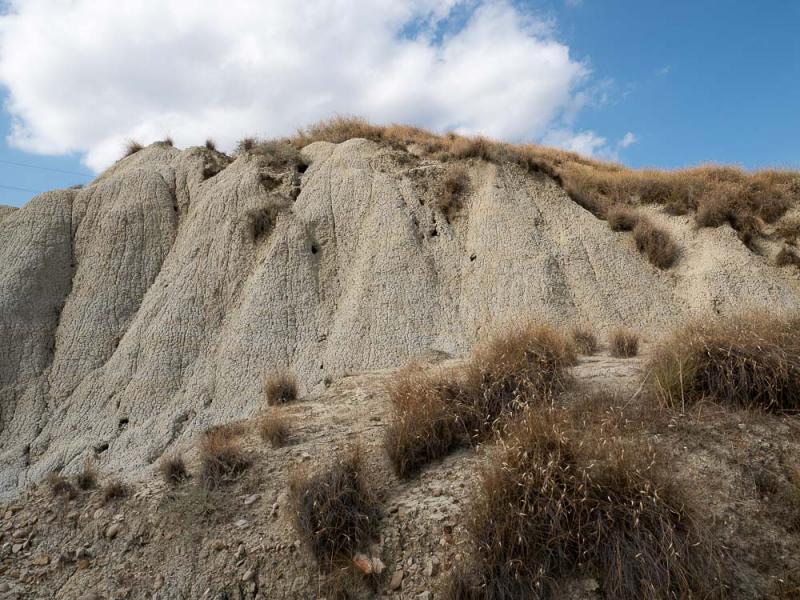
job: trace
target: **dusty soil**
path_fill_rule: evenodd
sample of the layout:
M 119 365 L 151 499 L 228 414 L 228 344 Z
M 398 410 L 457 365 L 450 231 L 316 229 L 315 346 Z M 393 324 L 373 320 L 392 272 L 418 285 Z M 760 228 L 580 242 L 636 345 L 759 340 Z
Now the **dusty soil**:
M 366 451 L 370 479 L 378 491 L 383 511 L 379 538 L 370 551 L 387 566 L 365 597 L 436 598 L 451 568 L 469 551 L 461 517 L 473 494 L 479 469 L 491 455 L 491 444 L 454 453 L 406 482 L 394 478 L 382 447 L 382 432 L 392 416 L 384 387 L 391 369 L 348 375 L 280 409 L 293 420 L 290 444 L 275 450 L 259 439 L 252 420 L 245 422 L 244 446 L 253 464 L 237 481 L 209 492 L 199 485 L 196 475 L 181 485 L 167 486 L 155 472 L 133 484 L 128 497 L 102 504 L 100 491 L 82 492 L 73 500 L 53 497 L 46 484 L 34 487 L 0 510 L 0 598 L 331 598 L 331 578 L 319 568 L 292 528 L 287 495 L 287 479 L 298 470 L 317 470 L 350 444 L 358 441 Z M 691 490 L 713 535 L 726 547 L 730 598 L 787 598 L 800 568 L 800 494 L 791 484 L 791 469 L 800 466 L 800 418 L 728 411 L 708 405 L 687 413 L 664 413 L 648 426 L 647 436 L 669 457 L 676 477 Z M 644 358 L 616 359 L 604 352 L 582 359 L 574 371 L 577 386 L 611 389 L 632 404 L 640 401 Z M 602 598 L 599 582 L 590 578 L 563 583 L 562 598 Z M 189 472 L 198 473 L 197 457 L 188 453 Z

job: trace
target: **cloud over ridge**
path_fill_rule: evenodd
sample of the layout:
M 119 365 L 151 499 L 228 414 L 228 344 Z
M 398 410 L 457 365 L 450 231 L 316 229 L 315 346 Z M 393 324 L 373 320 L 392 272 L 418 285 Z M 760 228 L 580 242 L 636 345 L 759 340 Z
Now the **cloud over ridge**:
M 171 135 L 179 145 L 197 144 L 212 136 L 225 149 L 245 135 L 277 136 L 333 114 L 358 114 L 377 122 L 407 122 L 439 131 L 452 130 L 522 141 L 542 140 L 552 130 L 567 131 L 586 96 L 579 91 L 590 75 L 587 66 L 571 56 L 568 46 L 556 40 L 548 23 L 501 0 L 325 0 L 252 2 L 247 0 L 139 0 L 134 3 L 99 0 L 14 0 L 0 20 L 0 82 L 7 88 L 7 109 L 14 119 L 9 143 L 24 150 L 43 153 L 82 153 L 87 166 L 99 171 L 119 157 L 124 140 L 132 138 L 147 142 Z M 580 147 L 595 149 L 594 139 Z

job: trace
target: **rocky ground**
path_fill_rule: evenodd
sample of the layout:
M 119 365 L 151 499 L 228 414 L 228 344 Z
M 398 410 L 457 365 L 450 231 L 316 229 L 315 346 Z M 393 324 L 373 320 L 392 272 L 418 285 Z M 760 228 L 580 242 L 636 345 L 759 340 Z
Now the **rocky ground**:
M 435 599 L 448 573 L 468 550 L 461 514 L 469 504 L 480 466 L 488 459 L 487 447 L 457 452 L 408 481 L 399 481 L 393 475 L 382 448 L 382 433 L 391 415 L 384 387 L 391 370 L 349 375 L 281 409 L 291 420 L 291 442 L 275 449 L 260 440 L 253 421 L 245 421 L 244 448 L 252 461 L 249 469 L 235 482 L 210 491 L 199 485 L 197 456 L 186 456 L 192 478 L 176 487 L 165 484 L 157 473 L 132 485 L 126 497 L 103 503 L 101 490 L 81 492 L 73 499 L 54 497 L 45 482 L 0 509 L 0 598 L 331 598 L 331 577 L 322 572 L 293 529 L 288 506 L 287 481 L 294 472 L 320 469 L 335 453 L 358 441 L 365 448 L 369 474 L 383 506 L 380 536 L 365 559 L 376 573 L 371 576 L 373 597 Z M 725 411 L 708 405 L 689 414 L 667 414 L 653 420 L 648 436 L 671 460 L 676 474 L 693 489 L 713 532 L 726 545 L 730 567 L 730 598 L 791 598 L 792 580 L 800 567 L 800 487 L 794 477 L 800 464 L 800 418 Z M 633 404 L 641 397 L 642 358 L 618 359 L 604 353 L 582 358 L 575 370 L 577 387 L 610 388 Z M 589 578 L 568 582 L 561 591 L 563 598 L 602 598 L 598 582 Z

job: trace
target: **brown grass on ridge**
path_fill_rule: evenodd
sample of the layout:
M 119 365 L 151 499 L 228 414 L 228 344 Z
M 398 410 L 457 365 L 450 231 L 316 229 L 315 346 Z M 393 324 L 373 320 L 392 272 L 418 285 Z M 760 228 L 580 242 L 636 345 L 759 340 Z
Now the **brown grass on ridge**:
M 628 169 L 621 165 L 593 160 L 571 152 L 531 144 L 514 145 L 479 137 L 469 138 L 454 134 L 437 135 L 419 128 L 400 125 L 376 126 L 362 119 L 341 116 L 309 126 L 287 141 L 300 148 L 314 141 L 342 142 L 356 137 L 368 139 L 397 148 L 407 148 L 411 143 L 421 147 L 428 156 L 444 160 L 474 158 L 497 163 L 512 163 L 532 172 L 544 173 L 556 180 L 578 204 L 602 218 L 612 205 L 662 204 L 670 214 L 694 214 L 698 226 L 716 226 L 727 222 L 736 230 L 749 236 L 759 221 L 770 223 L 777 222 L 790 206 L 800 203 L 800 172 L 784 170 L 765 170 L 750 172 L 727 166 L 707 165 L 672 171 Z
M 101 491 L 101 498 L 103 504 L 126 497 L 129 493 L 129 489 L 120 479 L 112 479 L 104 484 Z
M 612 356 L 620 358 L 629 358 L 637 355 L 639 348 L 639 333 L 626 328 L 618 328 L 611 333 L 609 340 L 610 351 Z
M 582 325 L 573 327 L 570 333 L 573 344 L 578 352 L 585 355 L 592 355 L 596 353 L 599 345 L 596 335 L 591 329 Z
M 161 457 L 158 468 L 164 480 L 168 484 L 173 485 L 181 482 L 189 477 L 184 460 L 181 454 L 177 453 L 171 453 Z
M 83 470 L 76 475 L 75 480 L 76 484 L 80 490 L 86 491 L 95 488 L 97 483 L 97 472 L 93 462 L 89 459 L 86 459 Z
M 130 140 L 126 142 L 123 157 L 128 157 L 144 149 L 144 146 L 140 143 L 134 140 Z
M 656 395 L 667 405 L 683 407 L 704 399 L 709 399 L 734 408 L 759 408 L 772 411 L 800 410 L 800 316 L 790 315 L 769 317 L 751 314 L 746 314 L 717 320 L 696 320 L 678 329 L 655 347 L 650 360 L 651 384 Z
M 456 568 L 443 597 L 451 600 L 498 598 L 540 599 L 551 596 L 560 579 L 588 574 L 598 579 L 604 597 L 625 600 L 662 600 L 693 597 L 714 598 L 722 596 L 720 555 L 695 518 L 683 490 L 656 454 L 641 442 L 623 439 L 603 427 L 589 424 L 560 410 L 543 408 L 528 411 L 482 471 L 478 496 L 464 512 L 472 550 L 466 562 Z
M 75 497 L 77 493 L 73 484 L 57 471 L 50 472 L 46 479 L 50 491 L 53 496 L 59 496 L 71 499 Z
M 512 415 L 531 403 L 546 403 L 566 387 L 569 380 L 567 369 L 576 363 L 575 348 L 567 337 L 548 326 L 527 323 L 505 329 L 477 344 L 470 358 L 463 367 L 428 370 L 412 365 L 401 371 L 389 385 L 389 394 L 393 410 L 392 421 L 385 434 L 384 444 L 397 476 L 409 477 L 431 461 L 446 455 L 454 449 L 482 439 L 498 429 Z
M 636 209 L 627 205 L 613 205 L 608 210 L 606 214 L 606 220 L 610 228 L 614 231 L 632 231 L 638 223 L 640 217 Z
M 330 466 L 313 475 L 295 474 L 290 481 L 290 495 L 293 514 L 293 524 L 300 538 L 304 542 L 323 569 L 329 570 L 339 561 L 349 562 L 355 553 L 364 549 L 375 538 L 380 512 L 377 500 L 367 477 L 361 449 L 357 445 L 350 448 L 342 455 L 338 456 Z
M 461 168 L 451 168 L 445 173 L 436 190 L 434 199 L 432 206 L 443 213 L 448 219 L 452 218 L 458 211 L 461 206 L 461 199 L 468 189 L 469 181 L 466 171 Z

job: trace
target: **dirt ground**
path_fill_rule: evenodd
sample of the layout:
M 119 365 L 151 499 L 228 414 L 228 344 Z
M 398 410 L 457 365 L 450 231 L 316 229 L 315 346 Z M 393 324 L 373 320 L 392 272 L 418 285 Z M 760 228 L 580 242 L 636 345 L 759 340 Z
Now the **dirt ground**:
M 178 486 L 167 486 L 154 469 L 151 478 L 133 484 L 127 497 L 103 504 L 100 491 L 81 492 L 72 500 L 53 496 L 45 483 L 0 510 L 0 598 L 331 598 L 330 576 L 322 572 L 291 526 L 287 493 L 288 477 L 300 470 L 316 471 L 352 443 L 359 442 L 366 452 L 369 475 L 382 503 L 381 535 L 369 552 L 386 566 L 372 581 L 372 598 L 436 598 L 449 572 L 469 550 L 461 516 L 475 490 L 479 469 L 491 456 L 491 445 L 459 451 L 423 470 L 419 476 L 403 482 L 394 477 L 382 446 L 383 431 L 392 416 L 384 386 L 392 370 L 349 375 L 279 409 L 291 419 L 291 439 L 286 446 L 274 449 L 260 440 L 253 422 L 245 422 L 244 447 L 253 464 L 237 481 L 210 491 L 199 485 L 197 474 Z M 688 413 L 673 412 L 656 418 L 646 433 L 670 461 L 673 472 L 693 492 L 711 531 L 726 548 L 730 598 L 797 598 L 800 567 L 800 481 L 794 479 L 800 466 L 800 418 L 728 411 L 707 404 Z M 582 359 L 573 370 L 577 387 L 612 390 L 629 403 L 640 401 L 645 358 L 618 359 L 604 351 Z M 565 582 L 560 594 L 564 598 L 603 598 L 599 582 L 588 579 Z M 186 457 L 190 473 L 199 472 L 196 455 Z

